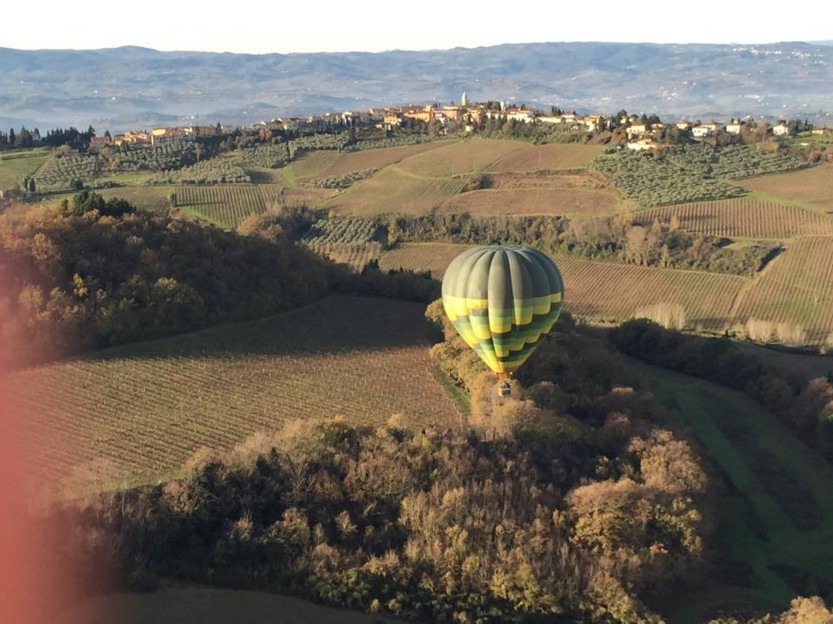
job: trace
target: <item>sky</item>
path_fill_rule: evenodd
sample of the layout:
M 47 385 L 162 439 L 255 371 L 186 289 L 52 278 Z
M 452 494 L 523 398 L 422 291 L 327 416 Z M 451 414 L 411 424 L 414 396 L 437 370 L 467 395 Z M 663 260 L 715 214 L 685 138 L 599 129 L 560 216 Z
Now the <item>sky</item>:
M 833 40 L 833 3 L 817 3 L 813 10 L 794 13 L 782 7 L 768 10 L 758 0 L 703 0 L 696 3 L 639 0 L 629 1 L 597 0 L 591 3 L 534 0 L 486 3 L 421 3 L 412 1 L 359 3 L 332 0 L 271 2 L 243 0 L 215 4 L 184 2 L 176 0 L 146 0 L 127 4 L 104 0 L 76 0 L 72 2 L 50 2 L 40 15 L 33 14 L 31 5 L 21 0 L 12 0 L 3 7 L 4 24 L 16 26 L 2 29 L 0 47 L 27 49 L 91 49 L 136 45 L 162 50 L 186 50 L 255 53 L 325 52 L 447 49 L 455 47 L 475 47 L 511 43 L 582 41 L 677 43 L 769 43 L 783 41 Z

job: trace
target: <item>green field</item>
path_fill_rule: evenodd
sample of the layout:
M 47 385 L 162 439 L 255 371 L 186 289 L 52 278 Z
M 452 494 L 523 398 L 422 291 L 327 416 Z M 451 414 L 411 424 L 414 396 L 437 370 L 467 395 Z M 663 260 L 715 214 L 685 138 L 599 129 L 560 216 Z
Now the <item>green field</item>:
M 48 160 L 49 156 L 48 152 L 43 149 L 38 148 L 34 149 L 8 152 L 0 152 L 0 189 L 11 189 L 21 185 L 24 178 L 33 174 L 42 164 Z
M 274 431 L 291 420 L 342 416 L 355 424 L 379 425 L 396 415 L 415 428 L 435 423 L 445 427 L 460 426 L 460 417 L 454 403 L 435 378 L 434 364 L 429 357 L 424 306 L 402 301 L 367 298 L 332 297 L 310 306 L 253 322 L 225 326 L 182 336 L 119 347 L 13 374 L 2 396 L 10 396 L 20 415 L 23 434 L 44 451 L 40 463 L 32 468 L 35 481 L 63 485 L 66 491 L 93 489 L 175 473 L 186 459 L 201 447 L 227 451 L 257 432 Z
M 722 606 L 742 604 L 765 609 L 783 608 L 796 593 L 791 585 L 831 598 L 833 594 L 833 484 L 833 468 L 798 439 L 760 405 L 743 395 L 712 383 L 632 361 L 634 369 L 649 379 L 657 396 L 668 405 L 677 409 L 719 471 L 724 474 L 731 487 L 719 496 L 718 554 L 727 564 L 726 578 L 715 578 L 696 594 L 674 604 L 675 613 L 671 621 L 678 624 L 701 622 L 706 614 Z

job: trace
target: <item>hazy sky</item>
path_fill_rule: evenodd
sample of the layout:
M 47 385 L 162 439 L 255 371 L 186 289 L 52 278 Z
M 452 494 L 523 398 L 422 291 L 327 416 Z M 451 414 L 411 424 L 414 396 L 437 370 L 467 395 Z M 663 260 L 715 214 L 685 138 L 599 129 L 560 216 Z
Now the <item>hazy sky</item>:
M 3 8 L 4 25 L 0 47 L 31 49 L 46 48 L 90 49 L 135 44 L 162 50 L 189 50 L 261 53 L 280 52 L 419 50 L 529 42 L 580 41 L 651 42 L 662 43 L 760 43 L 833 39 L 833 3 L 814 3 L 795 13 L 787 8 L 764 9 L 772 3 L 745 1 L 704 0 L 693 3 L 637 0 L 629 1 L 561 2 L 557 0 L 520 0 L 513 2 L 414 2 L 409 0 L 357 3 L 329 0 L 271 2 L 241 0 L 219 3 L 187 3 L 176 0 L 146 0 L 124 3 L 107 0 L 77 0 L 73 2 L 51 2 L 38 8 L 22 0 L 10 0 Z

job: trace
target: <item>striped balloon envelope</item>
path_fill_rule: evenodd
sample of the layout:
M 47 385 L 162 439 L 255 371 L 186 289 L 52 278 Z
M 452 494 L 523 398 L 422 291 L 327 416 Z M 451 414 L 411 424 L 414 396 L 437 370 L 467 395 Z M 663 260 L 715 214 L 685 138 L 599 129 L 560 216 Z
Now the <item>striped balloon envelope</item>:
M 454 327 L 466 342 L 500 379 L 504 379 L 522 365 L 551 329 L 562 309 L 564 287 L 559 268 L 549 256 L 532 247 L 512 245 L 490 245 L 474 247 L 463 252 L 451 262 L 445 273 L 442 285 L 442 298 L 445 311 Z

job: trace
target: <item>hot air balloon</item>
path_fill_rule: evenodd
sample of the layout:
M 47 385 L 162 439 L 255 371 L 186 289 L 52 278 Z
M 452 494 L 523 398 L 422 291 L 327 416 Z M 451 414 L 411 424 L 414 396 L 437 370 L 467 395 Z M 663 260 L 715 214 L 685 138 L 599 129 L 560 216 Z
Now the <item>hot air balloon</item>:
M 500 379 L 504 380 L 522 365 L 550 330 L 560 314 L 563 303 L 563 279 L 553 259 L 533 247 L 513 245 L 491 245 L 474 247 L 463 252 L 454 259 L 446 270 L 442 284 L 442 298 L 445 311 L 454 327 L 466 342 Z

